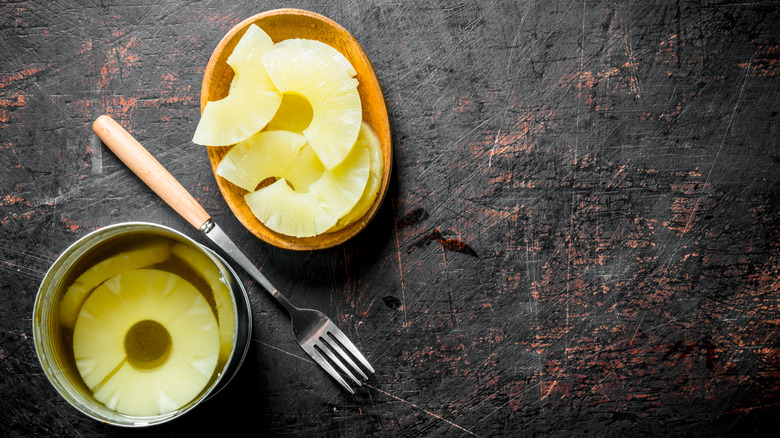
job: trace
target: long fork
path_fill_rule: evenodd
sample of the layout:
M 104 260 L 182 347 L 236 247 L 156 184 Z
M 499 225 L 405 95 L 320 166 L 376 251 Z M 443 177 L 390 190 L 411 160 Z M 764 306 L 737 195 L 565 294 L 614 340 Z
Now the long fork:
M 306 353 L 350 393 L 354 393 L 352 387 L 341 377 L 340 373 L 345 374 L 356 386 L 363 386 L 356 374 L 366 381 L 368 377 L 352 358 L 356 359 L 370 374 L 375 372 L 367 360 L 347 337 L 330 319 L 320 312 L 312 309 L 300 309 L 291 304 L 271 283 L 210 217 L 204 209 L 174 177 L 139 143 L 123 128 L 109 116 L 102 115 L 93 122 L 93 129 L 100 139 L 141 179 L 188 222 L 206 235 L 262 285 L 287 311 L 291 317 L 293 330 L 296 340 Z
M 296 340 L 306 353 L 348 391 L 354 393 L 353 389 L 340 375 L 333 365 L 358 386 L 362 386 L 361 381 L 355 376 L 354 371 L 365 380 L 369 378 L 355 363 L 350 355 L 359 361 L 371 374 L 375 372 L 368 361 L 347 337 L 329 318 L 319 311 L 311 309 L 301 309 L 293 305 L 285 296 L 281 294 L 248 258 L 210 218 L 199 228 L 263 286 L 287 311 L 292 320 L 292 327 Z

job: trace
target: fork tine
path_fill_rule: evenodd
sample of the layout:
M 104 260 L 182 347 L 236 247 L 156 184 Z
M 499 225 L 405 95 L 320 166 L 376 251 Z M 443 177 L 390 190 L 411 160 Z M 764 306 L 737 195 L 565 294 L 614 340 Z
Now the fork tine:
M 374 370 L 368 361 L 360 352 L 356 347 L 338 327 L 333 324 L 329 324 L 328 330 L 332 336 L 336 338 L 344 347 L 348 349 L 350 353 L 360 361 L 371 373 L 375 372 Z
M 368 376 L 358 367 L 347 353 L 343 350 L 339 344 L 344 344 L 341 342 L 337 341 L 335 336 L 332 332 L 328 332 L 333 341 L 334 342 L 327 342 L 330 347 L 336 352 L 337 352 L 341 359 L 345 361 L 355 370 L 363 377 L 361 378 L 368 380 Z M 323 341 L 327 341 L 323 336 Z
M 320 353 L 317 349 L 310 345 L 305 346 L 301 345 L 306 352 L 313 359 L 324 369 L 339 383 L 347 390 L 352 394 L 354 394 L 354 391 L 338 373 L 331 365 Z
M 326 339 L 322 337 L 319 344 L 314 344 L 317 346 L 330 358 L 332 362 L 336 364 L 341 371 L 354 381 L 357 386 L 362 386 L 362 384 L 352 373 L 339 359 L 333 352 L 336 347 L 331 346 Z

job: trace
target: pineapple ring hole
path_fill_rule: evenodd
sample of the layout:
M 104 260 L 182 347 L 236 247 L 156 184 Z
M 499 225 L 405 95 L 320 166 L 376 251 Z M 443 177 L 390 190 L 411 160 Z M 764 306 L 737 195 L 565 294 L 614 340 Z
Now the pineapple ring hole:
M 278 180 L 280 178 L 274 177 L 269 177 L 263 180 L 256 186 L 255 191 L 257 191 L 268 186 L 269 186 Z M 295 188 L 292 183 L 288 180 L 285 180 L 286 184 L 293 190 L 295 190 Z
M 314 113 L 313 108 L 308 98 L 301 94 L 296 92 L 287 92 L 282 95 L 282 100 L 276 113 L 272 119 L 268 124 L 268 130 L 273 130 L 280 129 L 300 133 L 307 129 L 313 120 Z
M 156 368 L 165 363 L 170 355 L 172 348 L 172 342 L 170 334 L 164 326 L 158 322 L 153 320 L 142 320 L 130 327 L 125 337 L 125 350 L 128 363 L 137 369 L 142 370 L 148 370 Z

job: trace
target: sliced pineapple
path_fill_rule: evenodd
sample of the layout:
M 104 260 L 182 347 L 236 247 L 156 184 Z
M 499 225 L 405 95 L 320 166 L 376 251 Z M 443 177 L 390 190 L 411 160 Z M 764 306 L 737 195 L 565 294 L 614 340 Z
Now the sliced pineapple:
M 304 193 L 309 191 L 311 184 L 320 179 L 325 171 L 324 167 L 313 149 L 308 142 L 300 151 L 295 163 L 288 168 L 285 174 L 282 175 L 292 186 L 295 191 Z
M 326 51 L 332 59 L 342 66 L 350 77 L 354 77 L 358 74 L 354 67 L 344 55 L 336 49 L 325 43 L 317 40 L 305 39 L 288 39 L 276 43 L 275 48 L 293 47 L 300 48 L 306 48 Z
M 349 76 L 343 67 L 336 62 L 325 50 L 291 46 L 287 47 L 276 47 L 261 54 L 262 63 L 273 83 L 280 93 L 296 93 L 306 98 L 312 106 L 313 116 L 310 124 L 303 132 L 326 169 L 333 169 L 345 159 L 356 141 L 362 119 L 361 101 L 357 89 L 357 80 Z
M 259 59 L 262 53 L 272 48 L 273 44 L 269 36 L 261 29 L 253 23 L 239 41 L 227 62 L 233 68 L 235 75 L 228 96 L 220 100 L 208 102 L 197 126 L 192 141 L 197 144 L 212 146 L 222 146 L 234 144 L 247 138 L 262 129 L 271 119 L 281 103 L 282 97 L 274 86 Z
M 232 351 L 235 322 L 233 311 L 233 304 L 228 286 L 221 279 L 220 272 L 216 265 L 204 254 L 182 244 L 175 244 L 171 250 L 173 254 L 183 260 L 194 270 L 202 275 L 209 285 L 213 294 L 219 327 L 220 345 L 219 362 L 227 362 Z
M 326 172 L 315 182 L 309 186 L 309 190 L 318 200 L 321 206 L 332 214 L 340 218 L 351 210 L 358 202 L 368 181 L 370 170 L 370 153 L 366 143 L 355 144 L 350 153 L 340 165 L 333 169 Z
M 369 211 L 380 191 L 384 167 L 384 160 L 379 138 L 367 123 L 363 122 L 361 128 L 358 138 L 357 143 L 365 143 L 368 148 L 370 156 L 370 166 L 369 179 L 363 192 L 357 204 L 346 214 L 340 218 L 335 226 L 328 231 L 331 232 L 339 230 L 353 223 L 361 218 Z
M 241 71 L 245 69 L 251 69 L 256 67 L 256 64 L 260 62 L 260 55 L 264 52 L 272 48 L 274 44 L 269 35 L 258 26 L 252 23 L 247 29 L 226 61 L 227 64 L 235 71 Z
M 116 275 L 129 270 L 146 267 L 163 262 L 170 257 L 170 245 L 165 242 L 154 242 L 110 257 L 92 266 L 83 273 L 68 287 L 61 301 L 59 315 L 61 324 L 69 328 L 73 328 L 80 310 L 89 293 L 104 281 Z
M 306 146 L 306 139 L 302 135 L 287 131 L 261 131 L 248 139 L 234 146 L 219 163 L 216 173 L 236 185 L 248 191 L 254 191 L 259 183 L 268 177 L 285 178 L 296 188 L 303 191 L 324 172 L 324 168 L 311 148 Z
M 287 185 L 285 179 L 281 179 L 267 187 L 246 195 L 245 199 L 251 211 L 262 223 L 275 232 L 296 237 L 310 237 L 325 232 L 336 224 L 339 218 L 354 208 L 361 196 L 369 179 L 370 161 L 370 152 L 367 144 L 363 142 L 355 146 L 345 160 L 337 167 L 324 173 L 319 179 L 310 185 L 308 193 L 296 192 Z
M 116 275 L 99 286 L 84 303 L 76 322 L 73 337 L 74 358 L 79 372 L 96 399 L 108 407 L 126 415 L 149 416 L 163 414 L 180 408 L 195 398 L 206 386 L 214 373 L 220 348 L 219 331 L 216 319 L 206 300 L 194 286 L 177 275 L 153 269 L 135 269 Z
M 248 206 L 254 215 L 265 225 L 273 231 L 290 236 L 303 237 L 310 237 L 324 232 L 336 224 L 338 217 L 333 215 L 321 207 L 316 197 L 311 193 L 298 193 L 288 186 L 283 177 L 270 185 L 257 191 L 248 194 L 244 197 Z

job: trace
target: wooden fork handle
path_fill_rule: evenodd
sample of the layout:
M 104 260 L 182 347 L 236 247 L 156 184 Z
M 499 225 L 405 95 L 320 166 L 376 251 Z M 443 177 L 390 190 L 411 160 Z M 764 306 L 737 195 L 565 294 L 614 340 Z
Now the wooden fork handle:
M 113 119 L 106 115 L 100 115 L 93 124 L 93 130 L 104 143 L 148 186 L 187 221 L 199 230 L 211 217 L 182 185 L 129 133 Z

